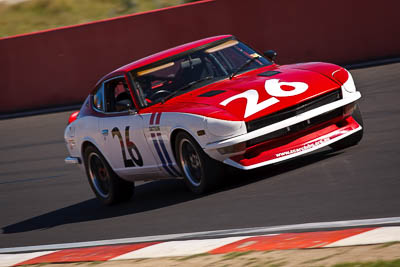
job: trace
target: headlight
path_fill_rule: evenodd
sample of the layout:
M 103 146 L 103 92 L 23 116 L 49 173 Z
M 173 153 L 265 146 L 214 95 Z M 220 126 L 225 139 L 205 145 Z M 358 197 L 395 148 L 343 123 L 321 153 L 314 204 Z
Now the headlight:
M 356 92 L 356 88 L 351 74 L 345 69 L 340 69 L 332 73 L 333 78 L 343 85 L 344 88 L 347 92 L 352 93 Z
M 206 123 L 207 130 L 213 135 L 221 137 L 225 137 L 234 135 L 238 133 L 241 129 L 245 129 L 244 124 L 244 122 L 240 121 L 229 121 L 210 118 L 207 118 Z

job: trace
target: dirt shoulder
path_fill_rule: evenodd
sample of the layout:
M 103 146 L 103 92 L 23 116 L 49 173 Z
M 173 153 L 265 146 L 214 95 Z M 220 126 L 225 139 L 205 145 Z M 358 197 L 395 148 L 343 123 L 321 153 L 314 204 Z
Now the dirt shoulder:
M 83 267 L 87 266 L 112 267 L 144 266 L 142 267 L 159 266 L 242 266 L 308 266 L 332 266 L 336 264 L 347 263 L 356 263 L 399 260 L 394 263 L 384 266 L 400 266 L 400 247 L 400 243 L 385 243 L 387 244 L 332 248 L 304 249 L 258 252 L 254 251 L 216 255 L 202 254 L 185 257 L 179 257 L 115 261 L 103 262 L 90 262 L 63 264 L 49 264 L 45 266 L 64 267 L 69 267 L 76 266 Z M 363 266 L 355 264 L 354 266 Z

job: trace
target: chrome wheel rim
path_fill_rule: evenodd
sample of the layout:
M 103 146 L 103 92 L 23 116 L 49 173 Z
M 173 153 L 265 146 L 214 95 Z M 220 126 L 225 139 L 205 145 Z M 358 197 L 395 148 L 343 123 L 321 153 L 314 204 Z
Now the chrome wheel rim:
M 88 163 L 90 178 L 94 187 L 96 191 L 102 198 L 106 198 L 109 196 L 110 192 L 110 176 L 107 169 L 102 160 L 97 153 L 92 152 L 91 154 L 90 152 L 88 159 Z
M 180 157 L 180 162 L 183 170 L 187 178 L 191 184 L 197 187 L 201 184 L 202 176 L 202 165 L 200 157 L 190 140 L 185 138 L 180 141 L 179 149 Z

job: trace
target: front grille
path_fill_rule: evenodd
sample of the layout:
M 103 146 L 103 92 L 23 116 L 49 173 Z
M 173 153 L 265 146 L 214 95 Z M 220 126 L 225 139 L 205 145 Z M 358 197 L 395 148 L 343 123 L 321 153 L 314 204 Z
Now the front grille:
M 270 140 L 282 137 L 289 135 L 294 134 L 307 129 L 324 123 L 336 118 L 343 116 L 343 107 L 341 107 L 336 109 L 320 115 L 309 119 L 309 120 L 298 123 L 290 126 L 256 138 L 250 140 L 246 142 L 246 147 L 250 147 Z
M 311 110 L 338 100 L 342 98 L 341 92 L 340 88 L 331 92 L 322 95 L 312 99 L 306 101 L 291 107 L 281 110 L 269 115 L 250 121 L 246 123 L 247 133 L 264 127 L 278 122 Z

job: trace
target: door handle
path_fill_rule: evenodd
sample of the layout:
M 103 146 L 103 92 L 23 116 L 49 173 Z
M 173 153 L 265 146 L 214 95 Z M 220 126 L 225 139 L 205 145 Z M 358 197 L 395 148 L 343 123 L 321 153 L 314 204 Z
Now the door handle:
M 109 131 L 107 130 L 109 129 L 106 129 L 102 130 L 102 135 L 104 136 L 108 136 Z

